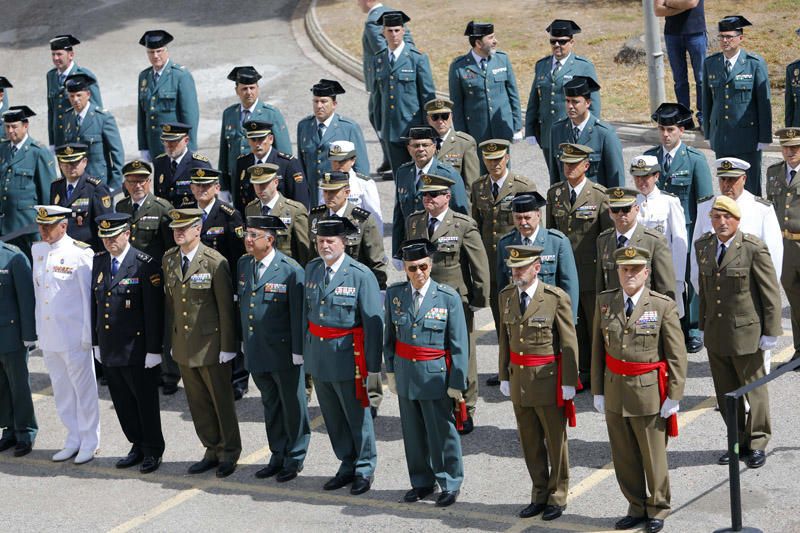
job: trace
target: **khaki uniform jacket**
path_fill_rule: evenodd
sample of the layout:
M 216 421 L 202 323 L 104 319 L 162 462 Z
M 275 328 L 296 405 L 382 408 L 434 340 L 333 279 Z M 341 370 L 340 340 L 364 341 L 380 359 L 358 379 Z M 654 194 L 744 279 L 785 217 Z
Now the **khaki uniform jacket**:
M 506 234 L 514 229 L 511 201 L 516 193 L 536 190 L 536 186 L 529 178 L 514 174 L 509 170 L 496 199 L 492 195 L 492 180 L 488 174 L 482 176 L 477 182 L 472 185 L 471 197 L 472 201 L 472 217 L 477 224 L 480 231 L 482 240 L 489 256 L 495 261 L 498 241 Z
M 660 413 L 661 403 L 658 387 L 658 374 L 656 370 L 637 376 L 620 376 L 606 369 L 605 358 L 606 352 L 620 360 L 637 363 L 651 363 L 666 360 L 668 367 L 669 398 L 678 402 L 682 399 L 687 369 L 687 356 L 676 304 L 672 299 L 651 290 L 645 287 L 630 317 L 626 319 L 624 309 L 624 294 L 622 289 L 609 290 L 598 294 L 593 337 L 591 379 L 592 395 L 605 395 L 605 407 L 607 411 L 619 414 L 625 417 L 654 415 Z
M 512 403 L 526 407 L 555 405 L 558 388 L 562 385 L 577 386 L 578 378 L 578 345 L 569 295 L 561 289 L 540 281 L 523 315 L 520 311 L 518 288 L 510 284 L 500 292 L 499 303 L 501 314 L 499 337 L 499 379 L 510 382 Z M 561 353 L 562 375 L 561 383 L 557 382 L 557 362 L 535 367 L 510 364 L 510 351 L 531 355 L 551 355 Z
M 269 213 L 271 216 L 279 216 L 288 229 L 277 231 L 277 249 L 295 260 L 303 267 L 310 258 L 310 247 L 308 217 L 307 211 L 303 204 L 286 198 L 279 193 L 279 199 Z M 245 207 L 245 217 L 261 215 L 261 200 L 257 198 Z
M 173 359 L 180 364 L 192 367 L 208 366 L 218 364 L 220 351 L 236 352 L 238 348 L 231 276 L 228 264 L 223 255 L 200 243 L 195 255 L 190 263 L 185 276 L 181 272 L 181 253 L 178 247 L 171 248 L 165 255 L 162 263 L 165 291 L 165 319 L 166 327 L 165 344 L 171 345 Z
M 768 198 L 772 203 L 779 223 L 782 230 L 797 234 L 800 239 L 800 174 L 796 175 L 791 184 L 787 184 L 787 165 L 784 161 L 769 166 L 767 170 L 767 182 L 766 189 Z
M 489 300 L 491 281 L 488 259 L 475 222 L 472 218 L 452 210 L 448 209 L 443 220 L 436 229 L 430 240 L 439 246 L 434 256 L 431 277 L 455 289 L 461 296 L 462 302 L 475 307 L 487 307 Z M 428 216 L 426 211 L 417 211 L 408 218 L 406 231 L 407 239 L 428 238 L 427 227 Z
M 463 179 L 467 192 L 471 194 L 473 184 L 480 178 L 480 166 L 477 151 L 477 144 L 474 138 L 468 134 L 463 132 L 457 131 L 451 128 L 436 153 L 437 159 L 453 166 Z M 474 196 L 470 199 L 474 202 Z
M 726 356 L 756 354 L 761 336 L 778 336 L 782 335 L 781 316 L 781 299 L 779 285 L 769 252 L 764 242 L 752 235 L 738 231 L 730 241 L 721 265 L 717 266 L 718 240 L 714 234 L 708 232 L 695 243 L 699 264 L 699 329 L 703 330 L 709 351 Z

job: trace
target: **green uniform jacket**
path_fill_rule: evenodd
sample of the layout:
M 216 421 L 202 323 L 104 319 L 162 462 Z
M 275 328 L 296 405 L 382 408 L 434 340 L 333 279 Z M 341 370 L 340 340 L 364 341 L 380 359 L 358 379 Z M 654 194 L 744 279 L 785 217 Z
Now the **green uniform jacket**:
M 384 27 L 377 22 L 381 15 L 387 11 L 395 10 L 385 5 L 379 5 L 368 12 L 362 35 L 362 60 L 365 85 L 365 89 L 369 92 L 373 90 L 374 78 L 374 73 L 373 66 L 370 60 L 374 55 L 386 47 L 386 40 L 382 33 Z M 407 43 L 413 44 L 413 40 L 407 27 L 405 27 L 404 40 Z
M 767 170 L 767 185 L 766 189 L 768 198 L 772 203 L 781 229 L 793 233 L 800 233 L 800 176 L 796 175 L 791 184 L 787 184 L 787 163 L 782 161 L 769 166 Z M 788 268 L 781 269 L 785 272 Z M 786 248 L 786 240 L 783 247 Z
M 619 288 L 598 294 L 592 348 L 591 389 L 593 395 L 605 395 L 605 410 L 627 417 L 659 414 L 662 403 L 659 395 L 657 370 L 638 376 L 621 376 L 606 370 L 605 358 L 606 352 L 620 360 L 636 363 L 654 363 L 665 359 L 668 367 L 668 398 L 677 401 L 682 400 L 688 363 L 686 350 L 675 303 L 671 298 L 645 288 L 630 317 L 626 318 L 624 310 L 624 292 Z
M 623 158 L 622 146 L 614 128 L 610 125 L 600 121 L 596 116 L 590 115 L 587 123 L 578 138 L 577 143 L 592 148 L 593 152 L 589 155 L 590 167 L 586 174 L 587 178 L 605 187 L 623 187 L 625 183 L 626 169 Z M 550 183 L 554 184 L 566 179 L 563 173 L 563 165 L 560 161 L 561 151 L 560 144 L 571 142 L 573 125 L 569 117 L 554 123 L 551 129 L 550 154 Z
M 306 267 L 302 326 L 306 328 L 303 351 L 305 371 L 313 376 L 315 380 L 332 382 L 353 380 L 355 376 L 353 337 L 349 335 L 335 339 L 325 339 L 312 335 L 307 328 L 307 321 L 322 326 L 348 329 L 359 326 L 364 328 L 364 352 L 368 373 L 380 372 L 383 346 L 383 322 L 380 290 L 375 277 L 368 268 L 345 255 L 342 263 L 328 285 L 324 289 L 325 264 L 321 258 L 312 259 Z
M 413 290 L 409 282 L 394 283 L 386 291 L 384 351 L 387 373 L 395 373 L 398 395 L 411 400 L 438 400 L 447 398 L 447 387 L 465 391 L 467 387 L 467 368 L 469 352 L 469 342 L 463 308 L 459 294 L 449 286 L 438 283 L 431 278 L 418 312 L 414 313 Z M 426 361 L 413 361 L 396 356 L 395 347 L 396 341 L 416 346 L 449 351 L 451 360 L 449 370 L 444 357 Z
M 199 109 L 194 79 L 187 68 L 169 60 L 157 82 L 154 82 L 153 68 L 149 67 L 140 72 L 138 79 L 138 112 L 137 125 L 139 150 L 149 150 L 151 160 L 165 151 L 160 137 L 162 132 L 161 125 L 168 122 L 181 122 L 191 126 L 189 148 L 192 152 L 197 150 L 199 115 Z
M 509 170 L 496 198 L 492 194 L 492 180 L 488 174 L 481 177 L 472 187 L 472 217 L 478 226 L 488 257 L 495 259 L 497 251 L 497 245 L 501 237 L 514 228 L 513 215 L 511 203 L 515 194 L 520 192 L 535 191 L 537 187 L 529 178 L 513 173 Z M 494 260 L 490 264 L 494 272 Z
M 434 255 L 431 277 L 453 288 L 461 295 L 462 303 L 478 308 L 488 306 L 492 280 L 490 275 L 488 259 L 475 220 L 449 208 L 443 220 L 429 239 L 438 246 Z M 423 210 L 411 215 L 407 220 L 406 234 L 408 239 L 428 238 L 427 229 L 428 214 Z
M 499 379 L 510 382 L 511 398 L 514 404 L 526 407 L 536 407 L 556 404 L 560 386 L 578 386 L 578 344 L 570 298 L 564 291 L 557 287 L 539 281 L 525 312 L 521 313 L 519 291 L 514 285 L 508 285 L 499 294 L 499 306 L 501 317 L 499 335 Z M 561 354 L 561 382 L 557 382 L 558 362 L 537 366 L 523 366 L 510 363 L 510 351 L 530 355 L 548 355 Z
M 123 145 L 115 119 L 109 112 L 90 103 L 88 111 L 80 126 L 77 125 L 77 113 L 72 108 L 65 113 L 64 135 L 66 143 L 81 143 L 88 146 L 86 173 L 99 179 L 112 190 L 120 189 L 123 178 L 121 172 L 125 157 Z
M 21 250 L 13 245 L 0 242 L 0 336 L 3 340 L 0 353 L 7 353 L 20 352 L 24 349 L 23 341 L 33 342 L 37 340 L 35 321 L 35 305 L 32 270 L 30 262 Z
M 471 193 L 473 184 L 480 178 L 480 166 L 477 154 L 477 144 L 474 138 L 466 133 L 451 129 L 442 141 L 440 146 L 436 153 L 436 158 L 441 161 L 450 165 L 461 175 L 467 192 Z
M 237 289 L 246 367 L 250 373 L 275 372 L 289 370 L 294 366 L 292 354 L 303 355 L 303 336 L 307 328 L 302 318 L 304 271 L 296 261 L 276 250 L 273 259 L 258 281 L 254 281 L 254 269 L 256 262 L 253 256 L 245 255 L 239 258 L 237 269 L 238 273 Z
M 281 218 L 287 229 L 277 230 L 277 241 L 276 246 L 278 250 L 292 258 L 302 266 L 308 262 L 311 253 L 310 249 L 312 245 L 309 239 L 308 226 L 308 214 L 303 204 L 283 197 L 279 192 L 279 197 L 274 207 L 270 210 L 269 214 Z M 261 199 L 256 199 L 245 207 L 245 217 L 261 215 Z
M 49 144 L 55 147 L 65 144 L 64 125 L 66 118 L 66 112 L 72 108 L 68 96 L 68 92 L 64 86 L 58 82 L 58 74 L 57 69 L 53 68 L 46 73 L 48 112 L 48 136 Z M 89 87 L 90 95 L 90 102 L 98 107 L 103 107 L 99 83 L 94 83 Z M 95 79 L 97 77 L 88 69 L 74 64 L 74 68 L 68 74 L 86 74 Z
M 704 331 L 708 350 L 724 356 L 748 355 L 759 351 L 759 340 L 762 335 L 778 337 L 782 335 L 781 316 L 782 309 L 779 283 L 766 245 L 758 237 L 738 231 L 730 241 L 721 265 L 717 266 L 718 242 L 714 233 L 706 233 L 694 243 L 699 265 L 699 328 Z
M 800 59 L 788 65 L 786 69 L 785 84 L 785 127 L 796 127 L 800 126 Z
M 171 348 L 173 358 L 177 363 L 192 367 L 218 365 L 220 352 L 238 352 L 232 285 L 228 263 L 222 255 L 200 243 L 184 277 L 181 271 L 181 253 L 178 247 L 170 249 L 164 256 L 162 263 L 165 291 L 165 346 L 165 350 Z
M 661 232 L 649 228 L 638 222 L 632 235 L 626 245 L 646 249 L 650 254 L 650 268 L 651 272 L 646 282 L 647 287 L 652 289 L 671 298 L 675 299 L 675 283 L 676 277 L 669 243 Z M 602 232 L 597 239 L 596 243 L 597 251 L 597 261 L 600 268 L 596 268 L 596 291 L 600 293 L 606 290 L 620 287 L 616 264 L 614 258 L 614 253 L 617 248 L 617 239 L 616 230 L 612 227 Z
M 130 197 L 123 198 L 116 206 L 116 212 L 131 214 L 131 232 L 130 243 L 152 257 L 160 264 L 166 251 L 175 246 L 173 230 L 169 226 L 171 220 L 168 213 L 174 208 L 168 201 L 149 192 L 134 215 Z
M 0 199 L 0 235 L 5 235 L 33 224 L 36 213 L 32 206 L 45 203 L 49 200 L 51 183 L 56 179 L 54 158 L 47 148 L 29 136 L 14 156 L 10 155 L 12 146 L 9 142 L 0 143 L 0 185 L 4 189 Z M 37 234 L 37 229 L 34 225 L 28 233 Z
M 713 195 L 712 176 L 704 154 L 699 150 L 682 143 L 671 162 L 669 171 L 662 171 L 659 176 L 657 185 L 659 189 L 676 195 L 679 199 L 683 208 L 688 234 L 691 238 L 697 214 L 697 205 L 703 199 Z M 663 147 L 659 145 L 646 151 L 644 155 L 651 155 L 657 157 L 663 169 L 664 159 L 664 152 Z

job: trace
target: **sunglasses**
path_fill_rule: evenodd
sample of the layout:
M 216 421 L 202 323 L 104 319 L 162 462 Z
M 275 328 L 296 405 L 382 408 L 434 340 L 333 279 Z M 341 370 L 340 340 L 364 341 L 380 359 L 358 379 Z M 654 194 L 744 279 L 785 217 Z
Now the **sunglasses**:
M 610 209 L 612 213 L 617 214 L 621 212 L 624 213 L 630 213 L 631 210 L 633 206 L 627 206 L 623 207 L 611 207 Z
M 434 113 L 430 115 L 431 120 L 434 121 L 445 121 L 449 119 L 450 118 L 450 114 L 449 112 L 447 113 Z
M 428 191 L 423 193 L 423 196 L 428 196 L 432 198 L 435 198 L 446 194 L 450 191 L 444 190 L 440 191 Z
M 567 44 L 573 40 L 571 39 L 550 39 L 549 41 L 551 45 L 556 46 L 563 46 Z
M 429 267 L 429 263 L 422 263 L 424 264 L 415 265 L 411 265 L 407 266 L 408 271 L 412 273 L 418 272 L 416 271 L 419 270 L 423 272 L 427 271 Z

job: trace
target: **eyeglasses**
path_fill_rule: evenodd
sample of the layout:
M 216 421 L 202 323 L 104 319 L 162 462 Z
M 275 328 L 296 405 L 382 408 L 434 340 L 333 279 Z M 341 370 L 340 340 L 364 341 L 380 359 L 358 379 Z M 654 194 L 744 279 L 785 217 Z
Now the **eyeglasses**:
M 435 198 L 446 194 L 450 191 L 446 190 L 443 190 L 439 191 L 427 191 L 423 193 L 423 196 L 428 196 L 432 198 Z
M 412 149 L 425 148 L 429 148 L 435 145 L 434 144 L 433 142 L 420 142 L 418 143 L 412 143 L 409 145 Z
M 631 212 L 633 206 L 626 206 L 624 207 L 611 207 L 610 209 L 612 213 L 617 214 L 621 212 L 626 214 Z
M 549 41 L 552 46 L 563 46 L 571 42 L 572 41 L 571 37 L 570 39 L 550 39 Z
M 741 36 L 740 34 L 730 35 L 725 35 L 721 34 L 717 36 L 717 40 L 720 41 L 729 41 Z
M 409 272 L 414 273 L 418 271 L 416 270 L 419 270 L 423 272 L 427 271 L 429 267 L 429 263 L 422 263 L 424 264 L 414 265 L 408 265 L 407 268 Z
M 253 240 L 258 240 L 258 239 L 266 237 L 266 234 L 259 234 L 255 232 L 246 232 L 245 234 L 245 238 Z
M 434 113 L 429 115 L 432 121 L 445 121 L 449 119 L 450 117 L 450 113 L 448 112 L 446 113 Z

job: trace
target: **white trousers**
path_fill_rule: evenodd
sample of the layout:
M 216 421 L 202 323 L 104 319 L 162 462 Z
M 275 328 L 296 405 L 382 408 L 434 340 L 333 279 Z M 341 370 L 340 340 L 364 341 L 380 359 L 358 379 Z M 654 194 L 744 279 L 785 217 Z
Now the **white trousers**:
M 93 452 L 99 447 L 100 427 L 98 393 L 93 359 L 91 349 L 84 351 L 79 349 L 74 351 L 62 352 L 43 351 L 44 361 L 50 375 L 57 412 L 67 431 L 64 447 Z

